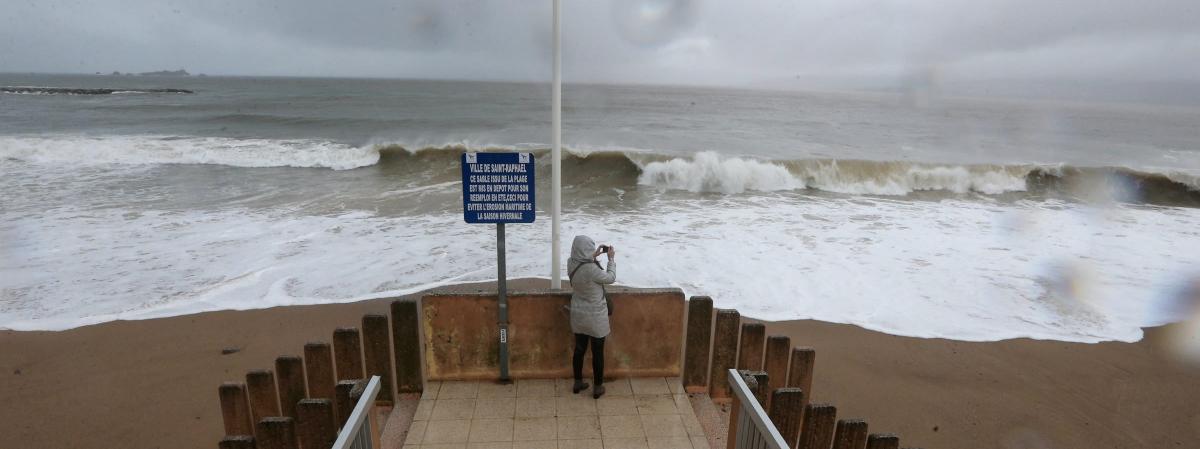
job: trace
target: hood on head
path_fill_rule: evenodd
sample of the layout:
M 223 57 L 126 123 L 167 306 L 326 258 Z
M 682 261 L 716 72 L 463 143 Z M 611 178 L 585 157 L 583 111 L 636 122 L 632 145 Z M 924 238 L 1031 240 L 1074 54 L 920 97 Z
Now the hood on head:
M 571 253 L 571 259 L 580 262 L 590 262 L 595 251 L 596 245 L 594 241 L 589 237 L 583 235 L 574 236 Z

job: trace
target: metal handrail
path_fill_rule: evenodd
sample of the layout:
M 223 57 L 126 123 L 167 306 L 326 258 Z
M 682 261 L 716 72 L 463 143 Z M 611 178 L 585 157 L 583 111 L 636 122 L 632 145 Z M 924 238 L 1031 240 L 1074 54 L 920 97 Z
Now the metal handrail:
M 373 449 L 371 433 L 372 434 L 370 421 L 368 414 L 381 388 L 381 376 L 372 376 L 365 388 L 363 393 L 340 431 L 332 449 Z
M 790 447 L 774 425 L 736 369 L 728 369 L 728 381 L 735 396 L 740 405 L 737 420 L 737 424 L 734 447 L 738 449 L 786 449 Z

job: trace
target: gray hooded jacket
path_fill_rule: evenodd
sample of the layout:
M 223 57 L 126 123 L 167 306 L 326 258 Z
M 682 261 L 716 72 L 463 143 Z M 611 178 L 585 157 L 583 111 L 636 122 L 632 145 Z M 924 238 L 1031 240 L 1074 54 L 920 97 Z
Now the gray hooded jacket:
M 609 258 L 606 270 L 602 270 L 594 260 L 592 256 L 596 248 L 594 241 L 589 237 L 580 235 L 575 237 L 572 245 L 571 256 L 568 262 L 568 274 L 575 272 L 570 281 L 573 289 L 570 307 L 570 324 L 573 333 L 588 335 L 597 338 L 606 337 L 610 332 L 607 305 L 604 298 L 603 284 L 611 284 L 615 282 L 615 262 Z

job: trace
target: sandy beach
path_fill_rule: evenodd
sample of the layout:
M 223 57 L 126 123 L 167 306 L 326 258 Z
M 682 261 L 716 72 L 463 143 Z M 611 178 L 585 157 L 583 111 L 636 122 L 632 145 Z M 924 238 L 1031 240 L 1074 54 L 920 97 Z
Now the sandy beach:
M 809 321 L 767 322 L 768 334 L 789 335 L 794 344 L 817 348 L 814 401 L 835 403 L 839 417 L 865 417 L 873 431 L 898 432 L 905 444 L 929 448 L 1145 448 L 1192 447 L 1200 438 L 1200 368 L 1177 363 L 1160 348 L 1164 328 L 1147 329 L 1146 338 L 1137 343 L 1080 344 L 1022 339 L 985 343 L 898 337 L 846 325 Z M 334 327 L 357 325 L 364 312 L 386 313 L 388 299 L 357 303 L 214 312 L 152 320 L 111 322 L 59 332 L 0 332 L 0 447 L 108 448 L 113 447 L 212 448 L 223 433 L 215 389 L 224 380 L 242 380 L 247 369 L 269 368 L 276 355 L 299 354 L 305 341 L 328 340 Z M 514 290 L 540 287 L 545 281 L 527 280 L 509 283 Z M 448 287 L 467 290 L 488 289 L 487 284 Z M 238 348 L 236 353 L 222 355 L 225 348 Z

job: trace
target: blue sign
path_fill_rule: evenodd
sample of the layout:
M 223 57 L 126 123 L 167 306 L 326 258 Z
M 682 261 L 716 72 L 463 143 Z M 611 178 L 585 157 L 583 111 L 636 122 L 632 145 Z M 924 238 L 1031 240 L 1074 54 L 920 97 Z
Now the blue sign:
M 536 215 L 533 155 L 529 153 L 465 153 L 462 157 L 463 216 L 467 223 L 533 223 Z

